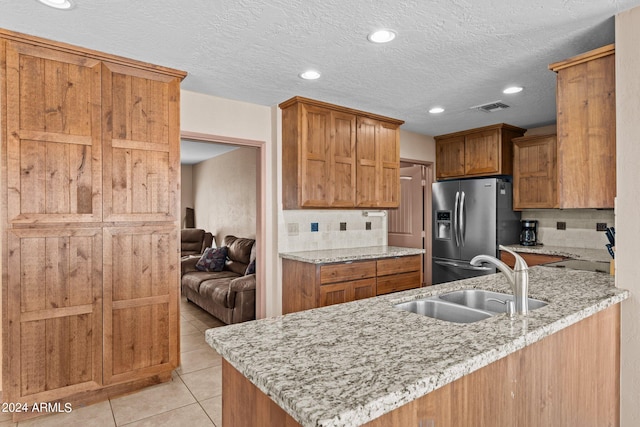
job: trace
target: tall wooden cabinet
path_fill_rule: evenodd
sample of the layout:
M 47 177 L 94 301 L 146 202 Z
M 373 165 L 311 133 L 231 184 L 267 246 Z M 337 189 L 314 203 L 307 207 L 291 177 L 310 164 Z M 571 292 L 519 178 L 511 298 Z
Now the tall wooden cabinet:
M 442 179 L 499 175 L 512 175 L 512 139 L 523 135 L 526 130 L 503 123 L 444 135 L 436 136 L 436 179 Z
M 557 73 L 557 128 L 558 146 L 559 208 L 613 208 L 616 193 L 615 60 L 614 44 L 603 47 L 548 66 Z
M 318 208 L 392 208 L 399 206 L 399 127 L 404 121 L 397 120 L 301 97 L 295 97 L 279 105 L 282 110 L 283 134 L 283 204 L 285 209 Z
M 0 30 L 0 92 L 2 180 L 2 389 L 4 401 L 32 403 L 59 400 L 70 403 L 96 400 L 171 378 L 171 371 L 179 365 L 178 296 L 179 84 L 185 73 L 16 33 Z

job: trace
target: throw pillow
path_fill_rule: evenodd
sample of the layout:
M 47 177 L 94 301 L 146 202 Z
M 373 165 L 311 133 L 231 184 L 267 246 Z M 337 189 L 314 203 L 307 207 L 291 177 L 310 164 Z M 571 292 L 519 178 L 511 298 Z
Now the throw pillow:
M 218 272 L 223 270 L 227 256 L 227 246 L 217 248 L 207 248 L 204 252 L 201 257 L 198 261 L 195 266 L 196 270 L 212 272 L 210 271 Z
M 250 262 L 250 263 L 247 267 L 246 272 L 245 270 L 245 275 L 255 274 L 256 272 L 256 261 L 254 258 L 254 260 Z

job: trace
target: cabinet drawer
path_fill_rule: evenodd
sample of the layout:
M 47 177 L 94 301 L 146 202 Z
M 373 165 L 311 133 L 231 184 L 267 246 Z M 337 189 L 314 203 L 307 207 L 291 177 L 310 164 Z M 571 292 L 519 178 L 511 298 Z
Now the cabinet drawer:
M 377 261 L 377 275 L 382 276 L 415 271 L 420 271 L 421 267 L 421 262 L 420 255 L 415 255 L 411 256 L 407 256 L 403 257 L 382 259 Z
M 320 277 L 320 283 L 323 284 L 348 281 L 361 279 L 375 277 L 376 273 L 376 261 L 369 261 L 367 262 L 357 262 L 325 265 L 321 266 Z
M 377 295 L 381 295 L 399 291 L 407 290 L 417 288 L 421 286 L 420 280 L 421 276 L 420 271 L 413 271 L 415 272 L 404 273 L 383 277 L 378 277 L 377 282 Z

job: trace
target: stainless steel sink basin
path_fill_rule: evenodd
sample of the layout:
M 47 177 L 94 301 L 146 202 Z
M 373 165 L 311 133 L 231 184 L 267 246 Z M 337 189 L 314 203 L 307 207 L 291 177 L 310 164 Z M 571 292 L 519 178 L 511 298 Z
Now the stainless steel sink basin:
M 498 301 L 514 301 L 513 295 L 477 289 L 469 289 L 464 290 L 455 291 L 439 295 L 440 299 L 467 307 L 499 313 L 503 313 L 507 312 L 507 304 Z M 529 310 L 533 310 L 538 309 L 547 305 L 547 303 L 536 299 L 528 298 L 528 302 Z
M 493 313 L 472 308 L 438 299 L 436 296 L 431 298 L 409 301 L 395 305 L 396 308 L 437 319 L 457 323 L 473 323 L 491 317 Z

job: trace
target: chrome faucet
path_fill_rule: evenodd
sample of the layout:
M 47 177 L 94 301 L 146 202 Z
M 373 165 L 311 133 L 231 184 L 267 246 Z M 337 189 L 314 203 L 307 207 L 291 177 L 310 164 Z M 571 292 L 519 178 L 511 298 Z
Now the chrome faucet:
M 484 262 L 495 265 L 506 277 L 511 286 L 515 301 L 515 310 L 517 314 L 528 314 L 528 266 L 526 262 L 521 256 L 501 245 L 500 244 L 499 249 L 509 253 L 514 256 L 515 260 L 514 270 L 512 270 L 502 261 L 492 256 L 486 255 L 479 255 L 470 260 L 470 265 L 477 266 Z

